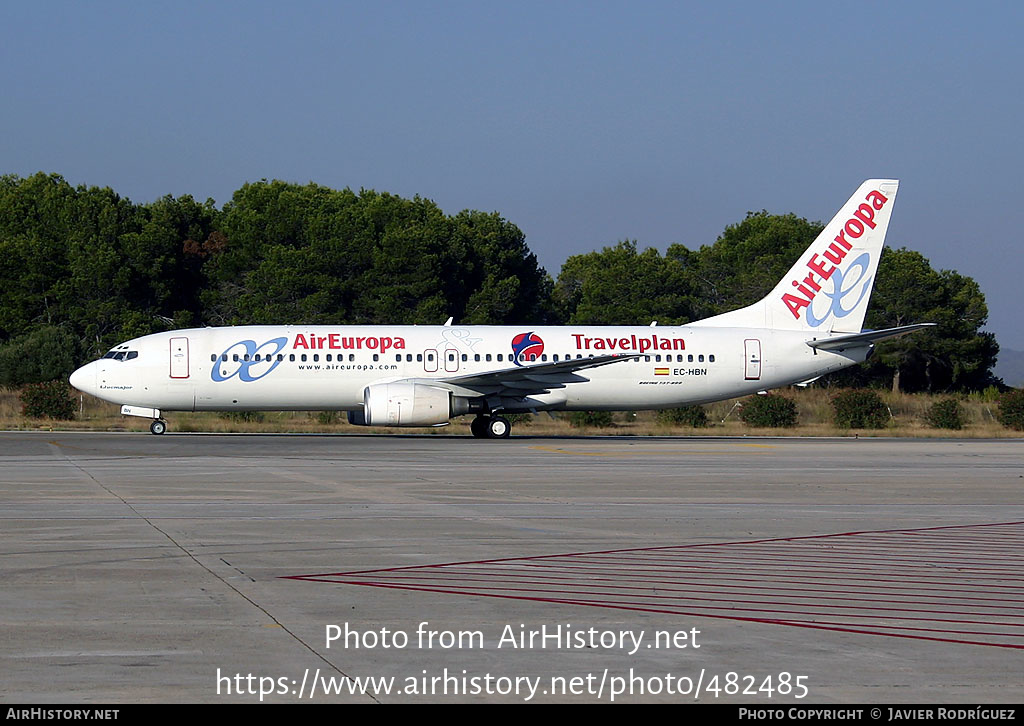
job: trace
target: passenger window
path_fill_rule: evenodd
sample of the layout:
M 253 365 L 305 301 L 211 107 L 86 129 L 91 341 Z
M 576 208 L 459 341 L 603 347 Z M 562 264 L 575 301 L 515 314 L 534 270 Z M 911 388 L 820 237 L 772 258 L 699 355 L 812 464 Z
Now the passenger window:
M 698 357 L 698 361 L 700 362 L 704 362 L 704 355 L 702 354 L 701 353 Z
M 688 362 L 692 363 L 694 360 L 694 356 L 691 354 L 689 354 L 688 357 Z
M 289 354 L 289 362 L 294 362 L 295 360 L 295 354 Z
M 499 354 L 501 353 L 497 354 L 497 360 L 498 362 L 502 362 L 503 360 L 503 354 Z
M 708 357 L 709 362 L 715 362 L 715 356 L 714 354 L 710 354 Z
M 396 354 L 395 360 L 397 361 L 395 362 L 401 362 L 402 360 L 402 355 L 400 354 Z
M 307 354 L 301 354 L 301 360 L 302 362 L 306 362 L 307 360 Z
M 278 362 L 282 362 L 284 357 L 283 354 L 278 354 L 277 356 L 277 360 Z
M 408 362 L 412 362 L 413 358 L 412 354 L 406 354 L 406 361 Z
M 221 359 L 222 361 L 226 362 L 228 359 L 226 352 L 225 354 L 222 354 Z
M 421 354 L 417 354 L 416 356 L 417 362 L 422 362 L 423 358 L 423 355 Z
M 354 362 L 355 359 L 355 355 L 353 354 L 349 354 L 349 362 Z
M 379 354 L 374 354 L 373 357 L 374 362 L 380 361 L 379 360 Z
M 319 354 L 313 354 L 313 361 L 315 362 L 319 362 Z
M 239 360 L 239 356 L 237 353 L 232 356 L 234 362 L 238 362 Z
M 485 354 L 485 361 L 487 362 L 491 362 L 492 358 L 492 355 L 488 353 L 489 354 Z
M 216 354 L 211 354 L 211 362 L 215 362 L 217 357 Z
M 661 362 L 662 359 L 660 354 L 659 354 L 655 356 L 656 363 L 657 362 Z

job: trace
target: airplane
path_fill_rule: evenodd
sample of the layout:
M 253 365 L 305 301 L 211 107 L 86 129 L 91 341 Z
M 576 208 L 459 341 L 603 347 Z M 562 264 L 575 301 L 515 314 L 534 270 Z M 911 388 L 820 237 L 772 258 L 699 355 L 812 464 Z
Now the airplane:
M 121 405 L 121 414 L 152 418 L 151 433 L 166 431 L 166 411 L 345 410 L 351 424 L 388 427 L 441 426 L 462 415 L 472 415 L 471 432 L 477 438 L 507 438 L 512 428 L 506 414 L 544 411 L 661 409 L 716 401 L 806 382 L 865 360 L 878 341 L 910 333 L 933 324 L 923 323 L 875 331 L 861 330 L 898 187 L 898 180 L 873 179 L 862 184 L 768 296 L 750 306 L 680 326 L 453 326 L 387 325 L 383 326 L 305 325 L 209 327 L 144 335 L 113 347 L 106 355 L 77 369 L 69 378 L 73 388 Z

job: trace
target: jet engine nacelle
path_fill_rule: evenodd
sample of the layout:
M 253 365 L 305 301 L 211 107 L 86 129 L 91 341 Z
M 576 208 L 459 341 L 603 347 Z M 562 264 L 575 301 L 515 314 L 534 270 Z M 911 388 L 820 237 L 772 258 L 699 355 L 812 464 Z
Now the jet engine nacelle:
M 453 398 L 449 390 L 425 384 L 398 381 L 400 382 L 373 384 L 365 388 L 363 411 L 348 412 L 349 423 L 359 425 L 382 426 L 429 426 L 447 423 L 452 416 L 466 411 L 456 411 L 453 402 Z

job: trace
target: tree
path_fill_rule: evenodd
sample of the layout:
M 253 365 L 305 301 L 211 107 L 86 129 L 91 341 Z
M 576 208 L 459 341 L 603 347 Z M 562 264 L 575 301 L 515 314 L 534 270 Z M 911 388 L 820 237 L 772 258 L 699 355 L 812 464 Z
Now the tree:
M 938 326 L 901 338 L 880 343 L 871 359 L 860 368 L 859 375 L 868 382 L 888 381 L 893 391 L 920 391 L 979 390 L 993 383 L 992 373 L 999 347 L 991 333 L 980 331 L 987 319 L 987 307 L 983 293 L 973 279 L 949 270 L 934 271 L 926 258 L 918 252 L 901 248 L 884 250 L 879 266 L 875 288 L 865 323 L 868 329 L 879 329 L 921 322 L 936 322 Z
M 713 244 L 693 252 L 680 244 L 670 245 L 666 257 L 679 263 L 685 270 L 686 282 L 694 297 L 696 319 L 703 319 L 754 303 L 769 293 L 823 229 L 821 222 L 810 222 L 793 214 L 771 215 L 765 210 L 749 213 L 741 223 L 728 226 Z
M 652 247 L 638 253 L 636 241 L 626 240 L 600 251 L 570 257 L 562 267 L 554 289 L 555 304 L 563 321 L 572 324 L 636 325 L 656 320 L 665 324 L 680 324 L 692 320 L 693 301 L 684 278 L 683 267 L 677 260 L 665 257 Z
M 14 176 L 0 177 L 0 289 L 5 290 L 0 312 L 0 342 L 33 332 L 41 326 L 58 326 L 75 339 L 75 349 L 87 357 L 99 353 L 115 341 L 167 328 L 167 321 L 188 322 L 198 311 L 198 265 L 189 265 L 185 251 L 188 236 L 201 239 L 211 231 L 215 210 L 210 202 L 201 206 L 188 197 L 163 199 L 151 205 L 136 205 L 107 188 L 71 187 L 61 176 L 40 174 L 24 179 Z
M 206 319 L 213 324 L 272 323 L 438 324 L 450 316 L 467 323 L 543 322 L 549 303 L 550 281 L 528 248 L 521 230 L 498 215 L 466 210 L 453 217 L 446 216 L 432 201 L 418 197 L 410 199 L 370 190 L 335 190 L 313 184 L 300 186 L 279 181 L 245 184 L 225 207 L 219 230 L 224 236 L 224 250 L 209 259 L 204 268 L 212 284 L 204 296 Z
M 12 387 L 28 383 L 41 383 L 57 379 L 65 379 L 74 369 L 79 359 L 77 341 L 67 330 L 52 326 L 45 326 L 15 337 L 6 343 L 0 345 L 0 385 Z

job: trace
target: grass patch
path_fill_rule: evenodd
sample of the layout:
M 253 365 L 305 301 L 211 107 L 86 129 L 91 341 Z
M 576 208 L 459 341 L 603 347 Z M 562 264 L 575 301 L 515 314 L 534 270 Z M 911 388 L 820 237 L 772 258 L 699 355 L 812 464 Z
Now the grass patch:
M 964 428 L 957 430 L 932 428 L 927 418 L 932 405 L 950 396 L 944 395 L 878 393 L 893 417 L 885 428 L 876 431 L 843 429 L 834 425 L 831 401 L 836 389 L 785 389 L 785 395 L 797 406 L 798 424 L 791 428 L 757 428 L 745 424 L 739 419 L 737 403 L 743 398 L 704 404 L 708 427 L 695 429 L 683 423 L 671 424 L 659 419 L 658 411 L 615 412 L 612 427 L 572 427 L 566 415 L 541 413 L 514 426 L 514 435 L 551 436 L 622 435 L 629 436 L 872 436 L 974 438 L 1023 438 L 1024 433 L 1004 427 L 998 420 L 998 402 L 977 395 L 961 399 Z M 471 416 L 460 417 L 447 426 L 406 429 L 365 427 L 349 425 L 344 414 L 321 417 L 318 411 L 262 412 L 263 421 L 225 419 L 219 412 L 169 412 L 167 416 L 169 432 L 226 433 L 385 433 L 389 434 L 422 433 L 469 436 Z M 7 430 L 84 430 L 148 432 L 150 419 L 120 415 L 120 407 L 82 394 L 74 394 L 75 420 L 67 421 L 29 419 L 22 415 L 17 390 L 0 390 L 0 428 Z

